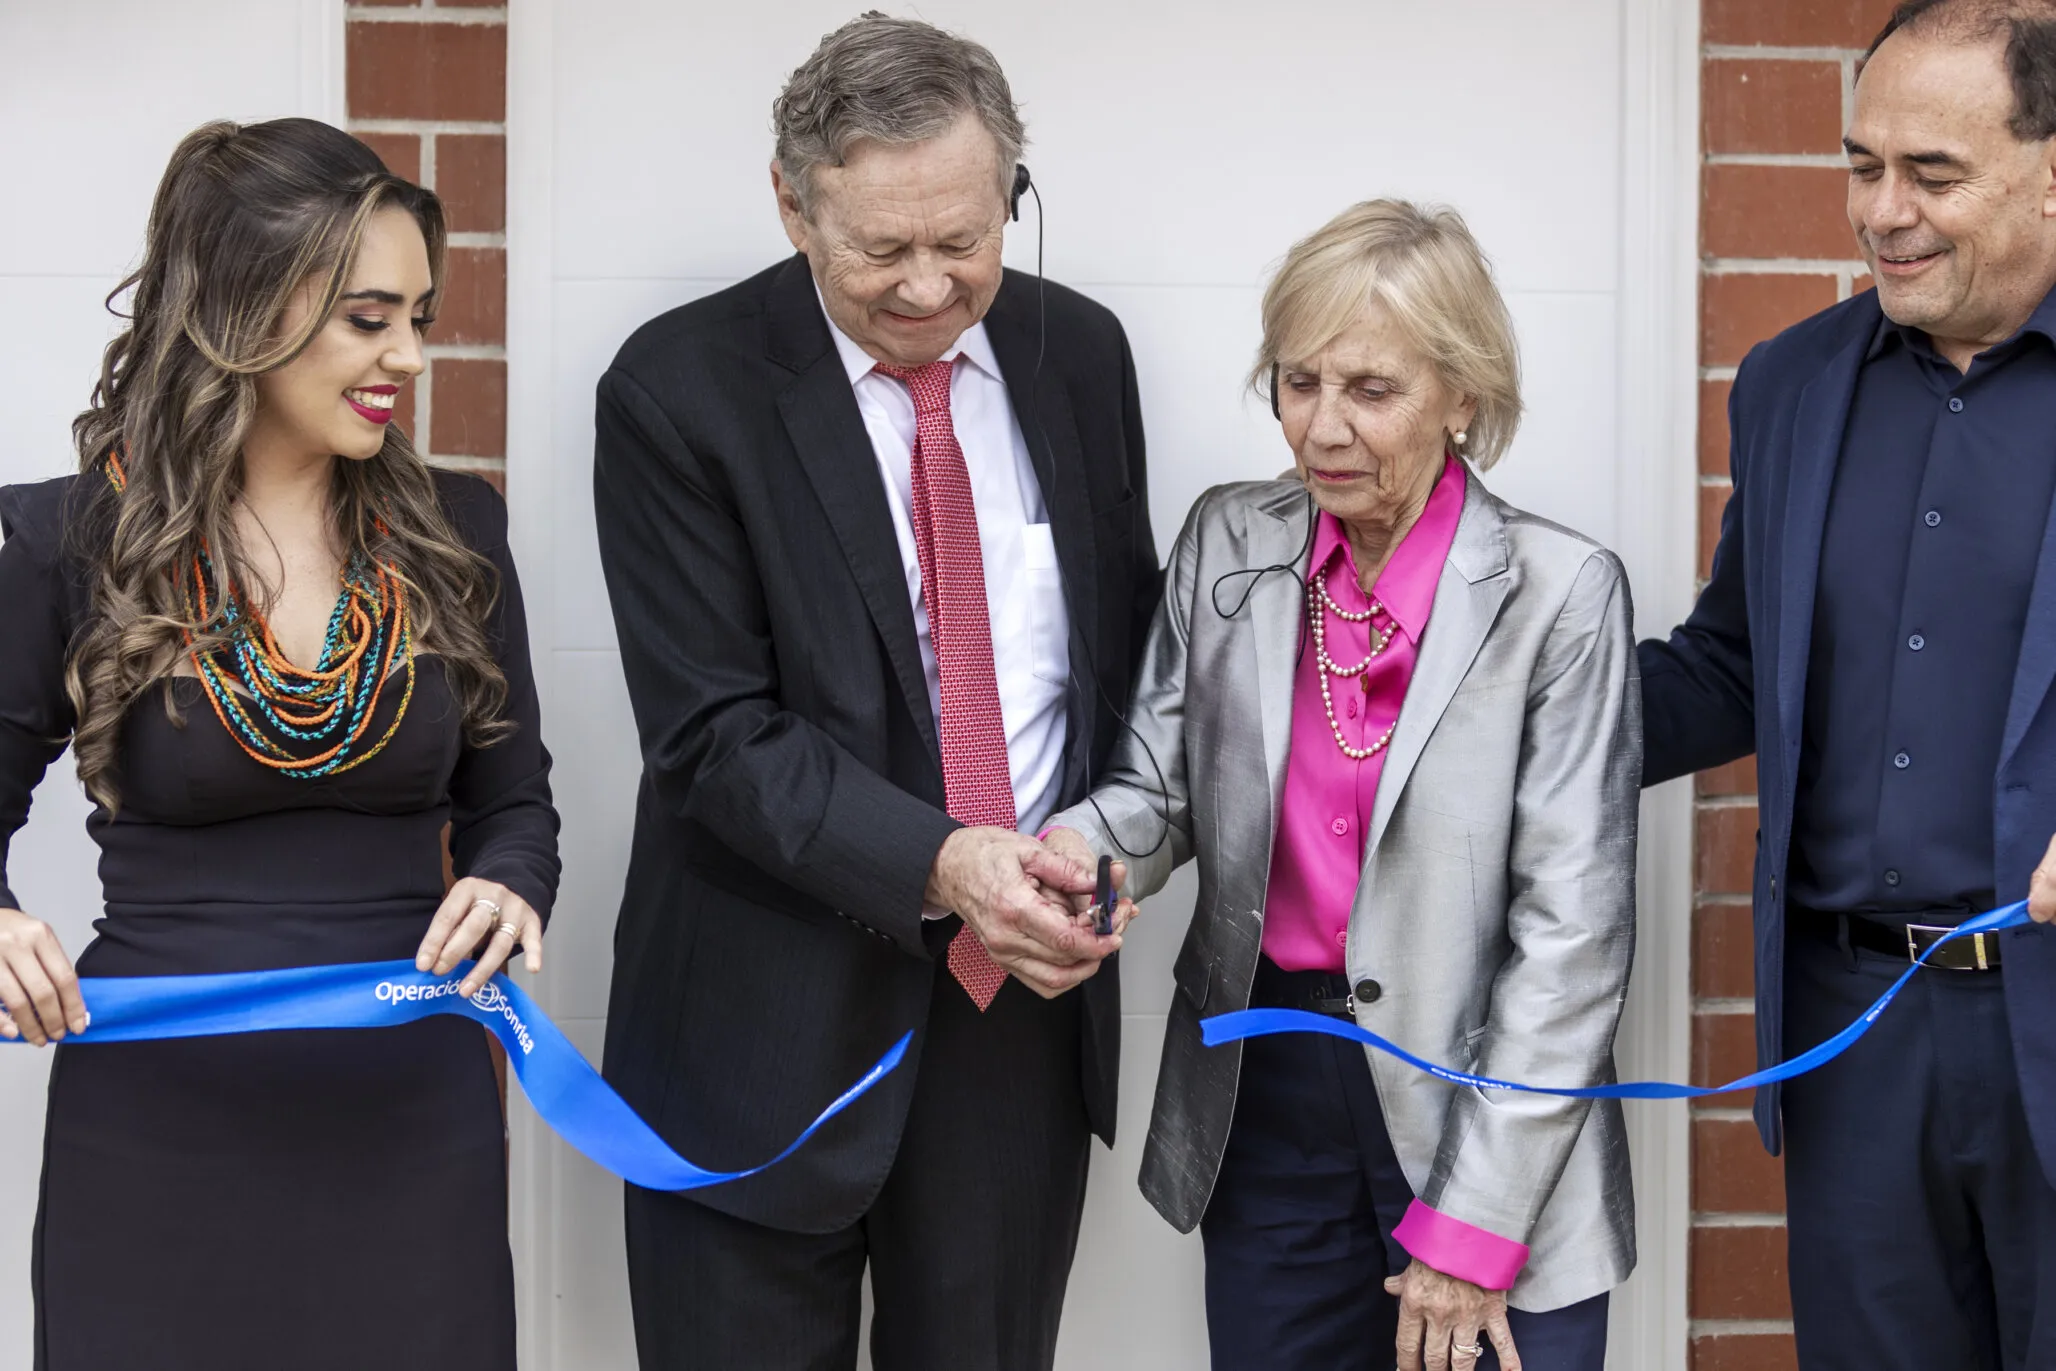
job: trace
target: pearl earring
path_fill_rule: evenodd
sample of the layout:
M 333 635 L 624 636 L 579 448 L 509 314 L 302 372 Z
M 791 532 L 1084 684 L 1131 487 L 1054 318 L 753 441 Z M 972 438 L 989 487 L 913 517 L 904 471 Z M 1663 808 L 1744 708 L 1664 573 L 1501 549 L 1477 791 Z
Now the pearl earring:
M 1457 447 L 1461 447 L 1465 445 L 1467 441 L 1467 431 L 1459 430 L 1453 434 L 1453 442 Z

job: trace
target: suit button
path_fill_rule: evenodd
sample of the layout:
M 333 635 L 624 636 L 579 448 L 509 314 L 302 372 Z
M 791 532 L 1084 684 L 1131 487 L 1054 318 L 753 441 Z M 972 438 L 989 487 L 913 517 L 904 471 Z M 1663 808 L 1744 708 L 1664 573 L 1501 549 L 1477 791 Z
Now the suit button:
M 1337 836 L 1345 836 L 1349 831 L 1349 821 L 1344 817 L 1336 817 L 1331 824 L 1331 830 Z
M 1354 998 L 1360 1003 L 1369 1003 L 1374 1002 L 1382 996 L 1382 988 L 1376 980 L 1367 978 L 1358 982 L 1354 988 Z

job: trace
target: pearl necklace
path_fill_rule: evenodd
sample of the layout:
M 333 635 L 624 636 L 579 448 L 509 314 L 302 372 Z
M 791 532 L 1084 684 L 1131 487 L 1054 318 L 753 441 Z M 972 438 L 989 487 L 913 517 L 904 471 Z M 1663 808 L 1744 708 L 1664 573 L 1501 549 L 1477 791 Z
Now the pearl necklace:
M 1308 577 L 1311 634 L 1316 651 L 1317 669 L 1326 716 L 1337 747 L 1352 760 L 1362 761 L 1376 755 L 1388 745 L 1396 727 L 1397 719 L 1367 748 L 1354 747 L 1347 740 L 1337 718 L 1332 695 L 1331 678 L 1349 679 L 1361 675 L 1389 644 L 1397 628 L 1396 620 L 1381 631 L 1372 622 L 1370 651 L 1365 659 L 1354 666 L 1345 668 L 1337 664 L 1328 652 L 1325 640 L 1325 618 L 1329 611 L 1345 622 L 1363 623 L 1383 613 L 1390 620 L 1389 611 L 1373 597 L 1368 610 L 1359 612 L 1346 611 L 1334 601 L 1327 588 L 1325 579 L 1317 573 Z

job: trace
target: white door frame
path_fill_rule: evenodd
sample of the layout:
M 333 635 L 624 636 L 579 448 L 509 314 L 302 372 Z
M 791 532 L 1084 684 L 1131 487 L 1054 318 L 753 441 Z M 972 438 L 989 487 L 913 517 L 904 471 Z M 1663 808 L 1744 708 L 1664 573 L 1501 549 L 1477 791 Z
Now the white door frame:
M 1622 130 L 1620 309 L 1618 342 L 1619 548 L 1637 592 L 1639 632 L 1660 634 L 1687 612 L 1695 591 L 1700 0 L 1621 0 Z M 527 560 L 549 562 L 556 549 L 548 480 L 553 425 L 553 42 L 557 0 L 524 0 L 508 7 L 508 486 L 513 537 Z M 1642 815 L 1640 944 L 1619 1055 L 1623 1078 L 1683 1079 L 1690 1067 L 1691 801 L 1688 782 L 1676 782 L 1646 795 Z M 1687 1350 L 1686 1261 L 1689 1232 L 1690 1114 L 1677 1104 L 1635 1104 L 1627 1112 L 1639 1202 L 1640 1269 L 1615 1302 L 1610 1364 L 1636 1371 L 1684 1371 Z M 574 1371 L 555 1366 L 555 1184 L 541 1128 L 516 1091 L 512 1114 L 512 1225 L 519 1302 L 521 1363 L 529 1371 Z M 555 616 L 541 600 L 530 613 L 531 649 L 539 664 L 552 652 Z M 546 716 L 570 703 L 549 698 L 555 672 L 538 670 Z M 554 1006 L 547 977 L 536 991 L 546 1011 Z
M 1618 425 L 1618 551 L 1630 570 L 1640 636 L 1663 635 L 1688 612 L 1696 592 L 1697 464 L 1697 319 L 1699 182 L 1700 0 L 1622 0 L 1623 73 Z M 1690 1069 L 1690 990 L 1692 802 L 1689 780 L 1679 780 L 1645 794 L 1641 815 L 1639 948 L 1617 1055 L 1623 1079 L 1685 1080 Z M 1690 1229 L 1690 1114 L 1682 1103 L 1645 1102 L 1626 1106 L 1638 1204 L 1639 1269 L 1616 1298 L 1608 1365 L 1635 1371 L 1684 1371 L 1688 1355 L 1687 1258 Z

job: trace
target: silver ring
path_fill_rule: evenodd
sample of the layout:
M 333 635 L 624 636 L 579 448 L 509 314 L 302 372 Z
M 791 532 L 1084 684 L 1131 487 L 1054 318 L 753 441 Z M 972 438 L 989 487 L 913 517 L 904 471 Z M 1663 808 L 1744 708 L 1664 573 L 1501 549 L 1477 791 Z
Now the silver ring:
M 480 907 L 487 907 L 494 918 L 498 919 L 502 912 L 501 906 L 493 900 L 483 897 L 479 897 L 473 901 L 468 910 L 466 915 Z
M 1476 1344 L 1461 1344 L 1453 1343 L 1451 1347 L 1452 1352 L 1474 1357 L 1482 1355 L 1483 1349 L 1482 1345 Z
M 497 933 L 506 935 L 511 941 L 519 942 L 521 931 L 519 925 L 511 921 L 501 921 L 496 929 Z

